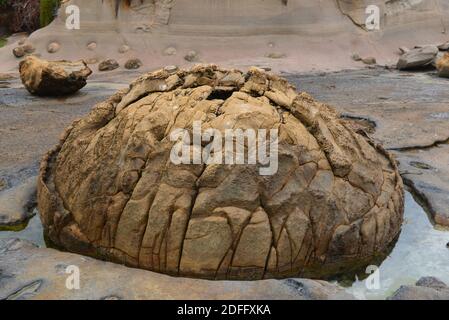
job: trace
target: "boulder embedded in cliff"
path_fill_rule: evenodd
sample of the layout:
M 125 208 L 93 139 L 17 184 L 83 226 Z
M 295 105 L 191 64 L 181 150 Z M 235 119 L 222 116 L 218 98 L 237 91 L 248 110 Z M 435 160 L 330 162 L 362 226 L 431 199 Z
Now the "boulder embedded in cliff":
M 34 56 L 29 56 L 23 61 L 19 65 L 21 79 L 23 84 L 30 93 L 43 96 L 58 96 L 71 94 L 81 89 L 86 85 L 88 76 L 92 73 L 84 61 L 77 61 L 75 62 L 63 60 L 59 61 L 49 61 L 38 58 Z
M 423 47 L 415 48 L 403 54 L 399 59 L 396 67 L 400 70 L 414 69 L 424 67 L 432 63 L 432 62 L 437 55 L 440 50 L 435 46 L 425 46 Z
M 221 69 L 213 65 L 199 65 L 188 71 L 182 70 L 171 72 L 164 69 L 143 75 L 122 91 L 96 106 L 91 113 L 68 128 L 58 147 L 48 153 L 42 163 L 38 185 L 39 209 L 46 233 L 53 242 L 68 250 L 167 274 L 215 279 L 255 279 L 300 276 L 320 278 L 350 270 L 355 267 L 370 263 L 372 258 L 387 251 L 399 233 L 403 215 L 403 185 L 395 162 L 383 148 L 350 128 L 331 107 L 316 101 L 306 93 L 298 94 L 295 88 L 284 79 L 255 68 L 246 73 L 236 70 Z M 244 150 L 255 150 L 247 138 L 239 142 L 237 132 L 258 133 L 260 153 L 269 143 L 270 159 L 236 164 L 237 159 L 247 159 Z M 202 137 L 209 135 L 202 144 L 176 141 L 172 138 L 198 137 L 197 121 L 201 122 Z M 205 158 L 191 162 L 189 156 L 200 151 Z M 232 149 L 226 149 L 226 134 L 236 135 L 231 141 Z M 185 151 L 181 162 L 177 162 L 180 149 Z M 210 145 L 211 131 L 214 137 L 213 150 Z M 266 171 L 271 164 L 276 170 Z

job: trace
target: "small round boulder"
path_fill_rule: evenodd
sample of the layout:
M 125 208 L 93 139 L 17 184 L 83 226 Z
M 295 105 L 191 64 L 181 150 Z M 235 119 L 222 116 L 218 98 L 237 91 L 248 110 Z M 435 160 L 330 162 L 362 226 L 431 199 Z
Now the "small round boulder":
M 134 58 L 136 59 L 131 59 L 127 60 L 124 66 L 125 66 L 125 68 L 130 70 L 134 69 L 138 69 L 143 65 L 142 60 Z
M 91 113 L 68 128 L 57 146 L 47 154 L 42 163 L 38 183 L 38 204 L 46 235 L 55 244 L 66 250 L 171 275 L 215 279 L 256 279 L 294 277 L 324 278 L 369 264 L 381 254 L 386 253 L 397 237 L 402 224 L 404 204 L 403 184 L 394 159 L 381 146 L 370 140 L 364 132 L 352 129 L 330 106 L 316 101 L 306 93 L 300 93 L 284 79 L 257 68 L 244 72 L 219 68 L 214 65 L 198 65 L 189 70 L 168 71 L 163 69 L 141 76 L 127 88 L 94 107 Z M 260 171 L 267 168 L 267 161 L 232 162 L 240 155 L 237 146 L 249 151 L 249 138 L 239 142 L 236 135 L 230 141 L 236 143 L 224 156 L 218 147 L 226 143 L 228 130 L 232 133 L 257 132 L 262 141 L 277 141 L 276 147 L 269 146 L 278 168 L 269 173 Z M 175 161 L 172 156 L 178 153 L 180 144 L 172 135 L 180 133 L 193 139 L 180 145 L 188 148 L 187 155 L 206 150 L 215 161 Z M 198 122 L 209 135 L 202 143 L 194 144 L 195 127 Z M 212 151 L 210 132 L 215 132 Z
M 53 42 L 49 44 L 47 48 L 48 53 L 55 53 L 59 51 L 61 46 L 60 45 L 60 44 L 56 42 Z
M 112 59 L 108 59 L 103 61 L 102 60 L 99 64 L 98 69 L 100 71 L 111 71 L 116 69 L 119 68 L 119 64 L 116 60 Z

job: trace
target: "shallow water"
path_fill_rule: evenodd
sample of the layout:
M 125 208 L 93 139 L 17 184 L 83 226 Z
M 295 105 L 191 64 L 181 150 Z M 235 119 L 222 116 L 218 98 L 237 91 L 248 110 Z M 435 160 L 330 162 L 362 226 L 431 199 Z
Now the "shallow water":
M 387 258 L 383 261 L 379 267 L 379 289 L 367 290 L 366 280 L 360 281 L 356 281 L 347 290 L 360 299 L 384 299 L 392 294 L 402 285 L 413 284 L 423 276 L 434 276 L 449 284 L 449 249 L 445 246 L 449 241 L 449 231 L 445 230 L 440 230 L 432 225 L 426 213 L 420 205 L 416 203 L 411 194 L 406 191 L 404 222 L 400 236 L 394 248 Z
M 40 247 L 45 247 L 46 245 L 44 240 L 42 223 L 40 219 L 39 214 L 34 215 L 28 222 L 25 228 L 19 231 L 0 231 L 0 239 L 18 238 L 21 239 L 28 240 L 32 242 Z
M 439 230 L 433 226 L 424 210 L 415 201 L 410 193 L 406 192 L 405 203 L 405 218 L 400 236 L 394 248 L 388 257 L 379 265 L 379 289 L 370 290 L 365 286 L 366 280 L 349 281 L 350 285 L 346 290 L 360 299 L 384 299 L 389 296 L 402 285 L 413 284 L 422 276 L 434 276 L 449 284 L 449 249 L 445 246 L 449 240 L 449 231 Z M 0 238 L 17 238 L 29 240 L 42 247 L 46 246 L 44 241 L 42 224 L 37 213 L 28 223 L 25 229 L 17 232 L 11 231 L 0 232 Z M 341 285 L 348 284 L 346 279 Z

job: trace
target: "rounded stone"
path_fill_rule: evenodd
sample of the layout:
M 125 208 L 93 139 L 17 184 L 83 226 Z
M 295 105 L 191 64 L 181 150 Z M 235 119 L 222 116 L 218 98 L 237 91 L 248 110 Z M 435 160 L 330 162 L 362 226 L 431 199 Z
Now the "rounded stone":
M 131 48 L 127 45 L 123 45 L 119 48 L 118 52 L 119 50 L 119 53 L 123 54 L 129 51 L 130 49 Z
M 134 59 L 128 59 L 130 60 L 126 61 L 125 65 L 124 65 L 126 69 L 131 69 L 129 70 L 135 69 L 139 69 L 143 64 L 141 60 L 136 58 L 132 58 Z
M 61 46 L 60 45 L 60 44 L 56 42 L 53 42 L 48 45 L 47 50 L 50 53 L 55 53 L 59 51 Z
M 67 250 L 165 274 L 214 279 L 253 279 L 295 277 L 323 278 L 368 265 L 381 254 L 388 252 L 398 235 L 402 224 L 404 204 L 403 184 L 394 159 L 381 147 L 360 131 L 355 132 L 330 106 L 316 101 L 306 93 L 300 93 L 284 79 L 253 67 L 247 72 L 223 69 L 213 65 L 198 65 L 189 70 L 179 70 L 174 73 L 163 69 L 141 76 L 127 88 L 94 107 L 91 113 L 67 129 L 58 146 L 47 154 L 43 161 L 38 181 L 38 204 L 47 237 L 58 246 Z M 252 163 L 245 155 L 237 165 L 231 162 L 250 149 L 257 136 L 257 150 L 271 150 L 268 163 L 259 157 Z M 179 138 L 203 137 L 203 143 L 194 143 Z M 254 138 L 239 140 L 238 132 Z M 196 153 L 201 155 L 198 162 L 189 158 Z M 227 134 L 236 134 L 232 140 L 225 138 Z M 226 158 L 220 150 L 228 150 Z M 184 158 L 175 157 L 185 151 Z M 232 148 L 225 149 L 229 140 Z M 213 132 L 213 149 L 210 143 Z
M 26 53 L 30 54 L 34 52 L 35 51 L 35 47 L 31 44 L 26 44 L 22 46 L 25 52 Z
M 95 42 L 91 42 L 87 44 L 87 49 L 92 51 L 96 49 L 97 47 L 97 43 Z
M 110 71 L 119 68 L 119 64 L 116 60 L 112 59 L 108 59 L 100 62 L 98 68 L 99 71 Z
M 25 49 L 24 51 L 23 47 L 18 47 L 14 48 L 12 52 L 13 52 L 13 54 L 16 58 L 20 58 L 24 56 L 25 54 Z
M 173 47 L 169 47 L 164 50 L 164 55 L 169 56 L 176 55 L 177 53 L 177 52 L 176 48 Z

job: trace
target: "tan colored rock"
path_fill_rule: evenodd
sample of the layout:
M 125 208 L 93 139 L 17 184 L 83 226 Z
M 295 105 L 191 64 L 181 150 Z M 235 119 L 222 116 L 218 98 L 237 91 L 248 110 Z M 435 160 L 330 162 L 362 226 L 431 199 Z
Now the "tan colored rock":
M 100 62 L 98 68 L 99 71 L 111 71 L 116 69 L 119 68 L 119 64 L 116 60 L 112 59 L 108 59 Z
M 365 64 L 369 65 L 373 65 L 377 63 L 376 59 L 373 57 L 365 57 L 367 58 L 363 58 L 362 61 Z
M 89 43 L 88 43 L 86 47 L 87 47 L 88 50 L 93 51 L 97 48 L 97 43 L 95 42 L 91 42 Z
M 61 46 L 60 45 L 60 44 L 56 42 L 53 42 L 48 45 L 47 50 L 50 53 L 55 53 L 59 51 Z
M 185 60 L 190 62 L 194 62 L 198 60 L 198 53 L 196 51 L 192 50 L 188 52 L 184 57 Z
M 441 77 L 444 77 L 449 78 L 449 53 L 445 53 L 442 58 L 438 59 L 436 63 L 436 67 L 438 71 L 438 75 Z
M 31 44 L 26 44 L 22 46 L 25 52 L 26 53 L 30 54 L 34 52 L 35 51 L 35 47 Z
M 123 54 L 127 52 L 131 49 L 128 45 L 123 45 L 119 48 L 118 52 L 119 50 L 119 53 Z
M 17 47 L 13 49 L 13 54 L 16 58 L 20 58 L 24 56 L 25 54 L 25 49 L 24 51 L 23 47 Z
M 139 69 L 143 64 L 141 60 L 136 58 L 134 58 L 126 61 L 125 65 L 124 65 L 126 69 Z
M 19 69 L 22 82 L 28 91 L 33 94 L 45 96 L 57 96 L 71 94 L 79 90 L 85 86 L 87 82 L 87 78 L 92 72 L 87 66 L 84 61 L 80 61 L 74 62 L 62 60 L 63 61 L 49 61 L 41 59 L 34 56 L 28 56 L 25 60 L 20 63 Z
M 169 56 L 176 55 L 177 53 L 177 52 L 176 48 L 172 47 L 169 47 L 165 49 L 163 53 L 165 54 L 163 55 Z
M 126 89 L 97 105 L 90 114 L 67 129 L 58 146 L 47 154 L 42 163 L 38 185 L 38 205 L 47 236 L 55 243 L 68 250 L 166 274 L 214 279 L 255 279 L 304 276 L 318 278 L 327 276 L 369 263 L 376 256 L 385 252 L 397 236 L 401 226 L 403 213 L 403 185 L 395 162 L 386 151 L 363 135 L 353 131 L 331 107 L 316 101 L 306 93 L 299 93 L 285 80 L 253 67 L 248 73 L 223 69 L 213 65 L 199 65 L 188 71 L 169 72 L 163 69 L 141 76 Z M 278 170 L 271 175 L 260 175 L 261 164 L 175 164 L 169 158 L 175 144 L 169 136 L 176 128 L 191 131 L 195 120 L 202 120 L 202 129 L 213 128 L 224 134 L 226 128 L 279 130 Z

